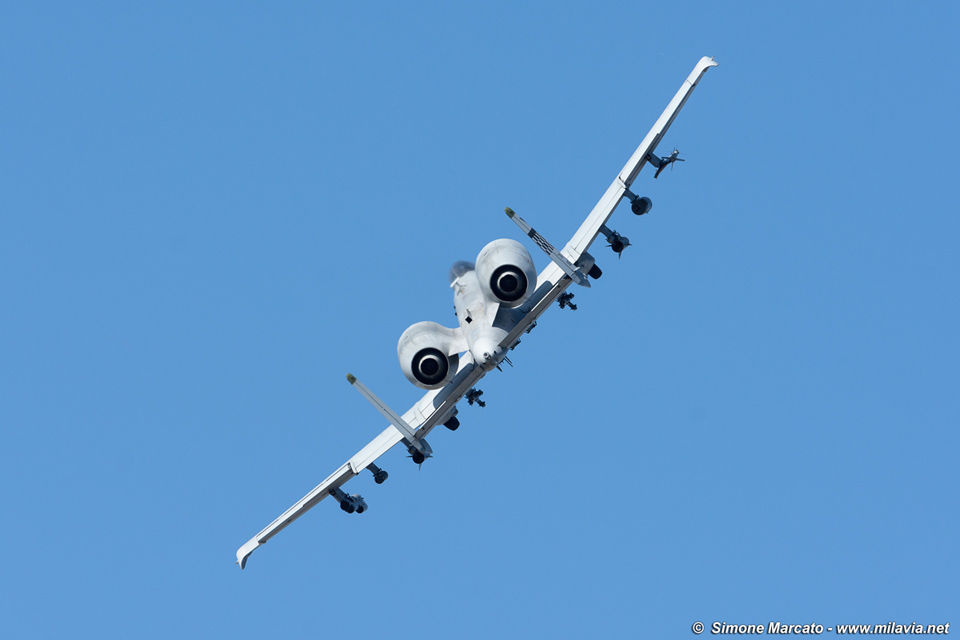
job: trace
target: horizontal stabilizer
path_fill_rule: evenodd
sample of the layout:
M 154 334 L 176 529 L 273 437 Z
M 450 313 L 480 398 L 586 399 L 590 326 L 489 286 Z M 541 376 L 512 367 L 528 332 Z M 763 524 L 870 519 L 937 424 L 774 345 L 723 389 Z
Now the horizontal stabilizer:
M 527 223 L 510 208 L 506 206 L 505 211 L 506 215 L 514 221 L 522 231 L 536 243 L 551 259 L 555 263 L 560 267 L 560 269 L 576 283 L 582 286 L 590 287 L 589 281 L 579 268 L 575 266 Z
M 364 385 L 356 379 L 353 375 L 348 373 L 346 377 L 349 382 L 410 442 L 410 444 L 419 450 L 418 443 L 414 429 L 388 406 L 384 403 Z

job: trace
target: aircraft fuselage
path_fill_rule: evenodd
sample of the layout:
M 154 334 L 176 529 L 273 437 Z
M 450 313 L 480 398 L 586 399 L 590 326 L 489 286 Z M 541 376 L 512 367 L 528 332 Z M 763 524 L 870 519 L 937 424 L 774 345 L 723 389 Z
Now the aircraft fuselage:
M 507 336 L 509 330 L 500 326 L 496 321 L 500 305 L 486 298 L 481 289 L 479 280 L 475 269 L 464 269 L 451 285 L 454 290 L 454 305 L 461 330 L 476 364 L 487 371 L 493 370 L 502 360 L 506 352 L 500 346 L 501 341 Z

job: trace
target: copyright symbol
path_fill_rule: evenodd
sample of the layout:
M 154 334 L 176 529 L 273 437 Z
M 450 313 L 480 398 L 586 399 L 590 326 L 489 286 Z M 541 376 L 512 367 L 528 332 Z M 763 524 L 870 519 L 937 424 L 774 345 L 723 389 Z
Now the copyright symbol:
M 693 633 L 700 635 L 704 630 L 704 626 L 702 622 L 698 621 L 692 625 L 692 629 Z

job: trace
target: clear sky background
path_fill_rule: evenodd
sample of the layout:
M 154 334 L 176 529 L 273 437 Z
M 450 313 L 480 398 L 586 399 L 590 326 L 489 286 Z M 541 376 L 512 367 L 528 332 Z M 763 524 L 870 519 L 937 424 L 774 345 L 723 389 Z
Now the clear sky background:
M 0 633 L 4 638 L 337 637 L 401 638 L 690 637 L 692 623 L 960 623 L 960 434 L 960 276 L 957 180 L 960 9 L 956 3 L 437 3 L 159 3 L 35 3 L 5 3 L 0 10 L 0 491 L 4 557 L 0 571 Z M 429 439 L 437 455 L 419 470 L 398 449 L 380 459 L 391 479 L 378 487 L 367 473 L 347 486 L 367 498 L 369 513 L 349 517 L 327 500 L 252 555 L 245 572 L 234 565 L 235 550 L 385 428 L 384 421 L 343 378 L 351 371 L 401 413 L 421 396 L 400 372 L 394 349 L 403 329 L 420 320 L 455 323 L 446 270 L 497 237 L 523 238 L 501 211 L 509 205 L 559 247 L 567 242 L 702 55 L 717 57 L 659 149 L 678 147 L 687 161 L 654 181 L 647 166 L 633 189 L 654 199 L 652 214 L 638 219 L 622 206 L 610 224 L 634 242 L 620 260 L 599 242 L 593 250 L 605 275 L 591 290 L 576 290 L 577 313 L 552 308 L 511 356 L 516 366 L 483 379 L 487 408 L 462 406 L 460 431 L 437 430 Z M 528 243 L 539 270 L 547 258 Z

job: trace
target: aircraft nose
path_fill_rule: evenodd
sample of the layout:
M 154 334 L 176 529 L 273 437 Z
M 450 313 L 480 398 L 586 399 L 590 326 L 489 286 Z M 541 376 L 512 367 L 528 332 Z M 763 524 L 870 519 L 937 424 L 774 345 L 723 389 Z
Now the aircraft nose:
M 489 371 L 496 367 L 502 357 L 502 350 L 497 342 L 490 338 L 486 337 L 482 337 L 475 342 L 471 351 L 475 362 L 484 369 Z

